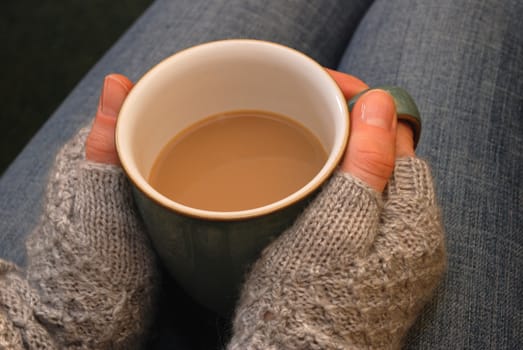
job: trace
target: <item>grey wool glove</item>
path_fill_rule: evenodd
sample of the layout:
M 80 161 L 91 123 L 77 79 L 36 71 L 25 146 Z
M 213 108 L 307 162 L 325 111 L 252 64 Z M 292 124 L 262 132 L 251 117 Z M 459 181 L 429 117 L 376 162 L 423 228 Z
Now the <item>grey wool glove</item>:
M 429 169 L 424 161 L 414 158 L 397 159 L 393 176 L 383 196 L 352 176 L 338 172 L 290 229 L 285 232 L 267 247 L 248 276 L 237 308 L 233 329 L 233 337 L 229 346 L 230 350 L 321 349 L 399 349 L 405 335 L 438 283 L 445 269 L 445 254 L 443 230 Z
M 84 129 L 63 148 L 57 156 L 55 166 L 50 176 L 44 212 L 39 225 L 29 238 L 27 245 L 28 262 L 27 271 L 22 271 L 13 265 L 0 260 L 0 349 L 128 349 L 140 347 L 144 339 L 144 334 L 150 325 L 158 276 L 154 256 L 146 235 L 134 209 L 129 186 L 121 169 L 115 166 L 97 164 L 85 161 L 83 150 L 88 129 Z

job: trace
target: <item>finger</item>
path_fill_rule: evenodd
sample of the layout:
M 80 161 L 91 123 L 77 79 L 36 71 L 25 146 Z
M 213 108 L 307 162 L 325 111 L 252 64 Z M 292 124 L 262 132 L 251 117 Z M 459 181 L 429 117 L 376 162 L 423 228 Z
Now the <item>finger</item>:
M 111 74 L 105 78 L 94 123 L 86 141 L 86 159 L 95 162 L 118 165 L 120 163 L 117 155 L 115 143 L 115 130 L 117 117 L 123 103 L 133 85 L 131 81 L 122 75 L 116 74 Z
M 403 157 L 411 157 L 415 156 L 414 143 L 414 134 L 412 128 L 407 123 L 399 121 L 397 126 L 396 149 L 396 158 Z
M 326 68 L 325 69 L 335 81 L 341 90 L 345 98 L 348 100 L 364 90 L 368 89 L 368 86 L 364 82 L 357 78 L 351 75 L 337 71 Z
M 350 124 L 351 132 L 347 150 L 341 165 L 341 170 L 349 173 L 363 181 L 379 192 L 383 191 L 392 173 L 394 167 L 397 121 L 394 101 L 389 93 L 382 90 L 370 90 L 357 100 L 350 117 Z
M 112 118 L 116 118 L 126 97 L 134 85 L 128 78 L 120 74 L 109 74 L 105 79 L 98 107 L 97 116 L 95 117 L 104 116 Z

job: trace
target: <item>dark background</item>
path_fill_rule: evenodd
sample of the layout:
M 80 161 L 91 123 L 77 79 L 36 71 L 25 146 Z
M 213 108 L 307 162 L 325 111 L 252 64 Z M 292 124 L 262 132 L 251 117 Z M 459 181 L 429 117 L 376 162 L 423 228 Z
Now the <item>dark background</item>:
M 60 0 L 48 1 L 26 0 L 3 0 L 0 15 L 0 41 L 2 45 L 0 52 L 0 123 L 1 127 L 0 146 L 0 175 L 82 77 L 150 4 L 153 0 L 117 0 L 113 1 L 101 0 Z
M 45 1 L 27 0 L 3 0 L 0 12 L 0 92 L 0 175 L 85 74 L 154 0 L 64 0 Z M 227 322 L 194 302 L 170 278 L 164 277 L 163 282 L 161 308 L 146 348 L 153 349 L 189 348 L 199 349 L 224 348 L 229 331 Z
M 66 0 L 43 1 L 29 0 L 3 0 L 0 12 L 0 102 L 0 175 L 85 74 L 154 0 Z M 224 320 L 193 302 L 170 278 L 164 277 L 163 282 L 161 308 L 146 348 L 153 349 L 189 348 L 200 349 L 223 348 L 228 336 L 228 326 Z

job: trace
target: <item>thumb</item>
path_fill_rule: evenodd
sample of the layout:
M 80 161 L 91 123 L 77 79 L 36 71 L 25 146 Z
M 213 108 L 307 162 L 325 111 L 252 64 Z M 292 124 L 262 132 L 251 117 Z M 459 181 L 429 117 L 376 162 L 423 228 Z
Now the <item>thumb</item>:
M 392 173 L 395 162 L 395 151 L 397 120 L 395 103 L 391 95 L 383 90 L 376 89 L 368 92 L 358 99 L 350 116 L 351 130 L 348 147 L 341 165 L 341 169 L 360 179 L 379 192 L 383 191 Z
M 100 97 L 97 111 L 93 125 L 86 142 L 86 159 L 95 162 L 120 165 L 116 150 L 115 141 L 115 130 L 117 117 L 123 103 L 133 85 L 131 81 L 123 75 L 117 74 L 111 74 L 106 76 Z

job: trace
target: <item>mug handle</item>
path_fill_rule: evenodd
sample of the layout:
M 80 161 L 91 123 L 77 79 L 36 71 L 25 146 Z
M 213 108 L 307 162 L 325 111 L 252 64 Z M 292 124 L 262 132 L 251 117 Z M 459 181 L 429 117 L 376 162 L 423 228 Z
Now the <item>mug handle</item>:
M 379 86 L 365 90 L 354 96 L 348 103 L 349 113 L 351 112 L 357 100 L 365 93 L 371 90 L 376 89 L 387 91 L 393 97 L 396 107 L 397 119 L 407 123 L 412 128 L 414 137 L 414 149 L 417 145 L 421 135 L 422 123 L 419 111 L 413 99 L 407 91 L 400 87 L 394 86 Z

